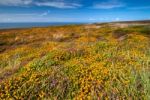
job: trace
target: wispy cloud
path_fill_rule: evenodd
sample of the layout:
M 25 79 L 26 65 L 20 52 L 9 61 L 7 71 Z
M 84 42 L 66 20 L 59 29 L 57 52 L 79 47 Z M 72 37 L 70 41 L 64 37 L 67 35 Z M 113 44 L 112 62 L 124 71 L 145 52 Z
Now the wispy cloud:
M 125 5 L 125 4 L 116 0 L 110 0 L 106 2 L 97 3 L 93 5 L 93 8 L 98 9 L 110 9 L 115 8 L 124 7 Z
M 116 21 L 120 21 L 120 19 L 121 18 L 117 17 L 113 20 Z
M 45 12 L 40 15 L 41 16 L 45 16 L 49 14 L 50 12 L 50 10 L 49 10 Z
M 91 17 L 87 20 L 94 21 L 97 19 Z
M 36 2 L 35 5 L 40 6 L 46 6 L 58 8 L 77 8 L 83 6 L 81 4 L 73 3 L 61 2 L 55 1 L 51 1 L 53 2 Z
M 0 14 L 0 17 L 5 16 L 11 16 L 9 17 L 14 16 L 36 16 L 40 14 L 38 13 L 14 13 L 12 14 L 6 13 L 2 14 Z M 41 14 L 42 14 L 42 13 L 41 12 Z
M 34 16 L 31 14 L 25 14 L 27 15 L 23 14 L 2 14 L 4 15 L 0 15 L 0 22 L 73 22 L 71 21 L 75 20 L 75 18 L 67 17 L 63 17 L 49 16 L 43 16 L 45 17 L 41 16 L 37 15 L 39 14 L 35 14 Z
M 31 0 L 0 0 L 0 5 L 7 6 L 23 6 L 31 4 L 33 1 Z
M 72 2 L 68 2 L 64 0 L 58 0 L 54 1 L 48 0 L 39 1 L 41 0 L 34 1 L 36 0 L 0 0 L 0 5 L 5 6 L 32 6 L 30 5 L 39 6 L 45 6 L 59 8 L 77 8 L 83 6 L 81 4 Z
M 13 16 L 22 17 L 22 16 L 26 17 L 30 16 L 37 17 L 42 17 L 47 15 L 52 11 L 48 10 L 44 12 L 32 13 L 2 13 L 1 12 L 0 17 L 11 16 L 9 17 Z
M 136 10 L 141 10 L 146 9 L 150 9 L 150 6 L 141 6 L 137 7 L 130 7 L 127 9 Z

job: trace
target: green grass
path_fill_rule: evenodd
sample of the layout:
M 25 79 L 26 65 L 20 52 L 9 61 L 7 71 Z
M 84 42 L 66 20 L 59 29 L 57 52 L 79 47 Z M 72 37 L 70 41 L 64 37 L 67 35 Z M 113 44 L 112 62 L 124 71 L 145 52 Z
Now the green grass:
M 25 99 L 34 100 L 38 99 L 65 100 L 75 99 L 92 100 L 103 99 L 101 100 L 110 99 L 135 99 L 149 100 L 150 98 L 150 57 L 150 43 L 148 31 L 149 30 L 144 28 L 150 26 L 144 26 L 120 28 L 115 28 L 105 25 L 99 28 L 94 28 L 94 27 L 86 29 L 84 25 L 74 26 L 64 26 L 44 28 L 37 28 L 20 30 L 16 30 L 4 31 L 0 36 L 2 40 L 7 42 L 0 42 L 2 48 L 6 49 L 0 53 L 0 99 Z M 123 37 L 126 36 L 124 40 L 119 37 Z

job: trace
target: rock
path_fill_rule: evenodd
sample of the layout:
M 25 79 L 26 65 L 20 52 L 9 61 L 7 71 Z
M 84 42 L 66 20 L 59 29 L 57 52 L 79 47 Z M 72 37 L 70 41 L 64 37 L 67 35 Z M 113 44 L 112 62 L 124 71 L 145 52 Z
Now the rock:
M 127 37 L 127 35 L 125 35 L 120 37 L 119 36 L 118 41 L 122 41 L 126 39 Z

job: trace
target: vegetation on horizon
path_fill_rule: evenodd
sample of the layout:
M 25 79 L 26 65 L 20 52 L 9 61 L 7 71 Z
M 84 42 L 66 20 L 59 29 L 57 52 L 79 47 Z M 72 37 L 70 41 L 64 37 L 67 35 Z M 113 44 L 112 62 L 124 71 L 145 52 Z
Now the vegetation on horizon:
M 43 28 L 33 28 L 29 29 L 17 30 L 1 31 L 0 34 L 0 99 L 23 99 L 28 100 L 32 99 L 34 100 L 39 99 L 62 100 L 68 100 L 72 99 L 79 100 L 98 100 L 125 99 L 138 100 L 136 99 L 149 100 L 150 98 L 150 26 L 134 26 L 122 28 L 108 26 L 110 25 L 80 25 L 62 26 Z

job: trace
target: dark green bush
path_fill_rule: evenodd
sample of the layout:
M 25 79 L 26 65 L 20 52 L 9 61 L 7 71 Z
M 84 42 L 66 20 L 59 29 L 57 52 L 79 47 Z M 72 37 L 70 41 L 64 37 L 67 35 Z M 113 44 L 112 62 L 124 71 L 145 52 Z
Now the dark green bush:
M 140 31 L 141 33 L 146 35 L 150 35 L 150 26 L 144 26 Z

